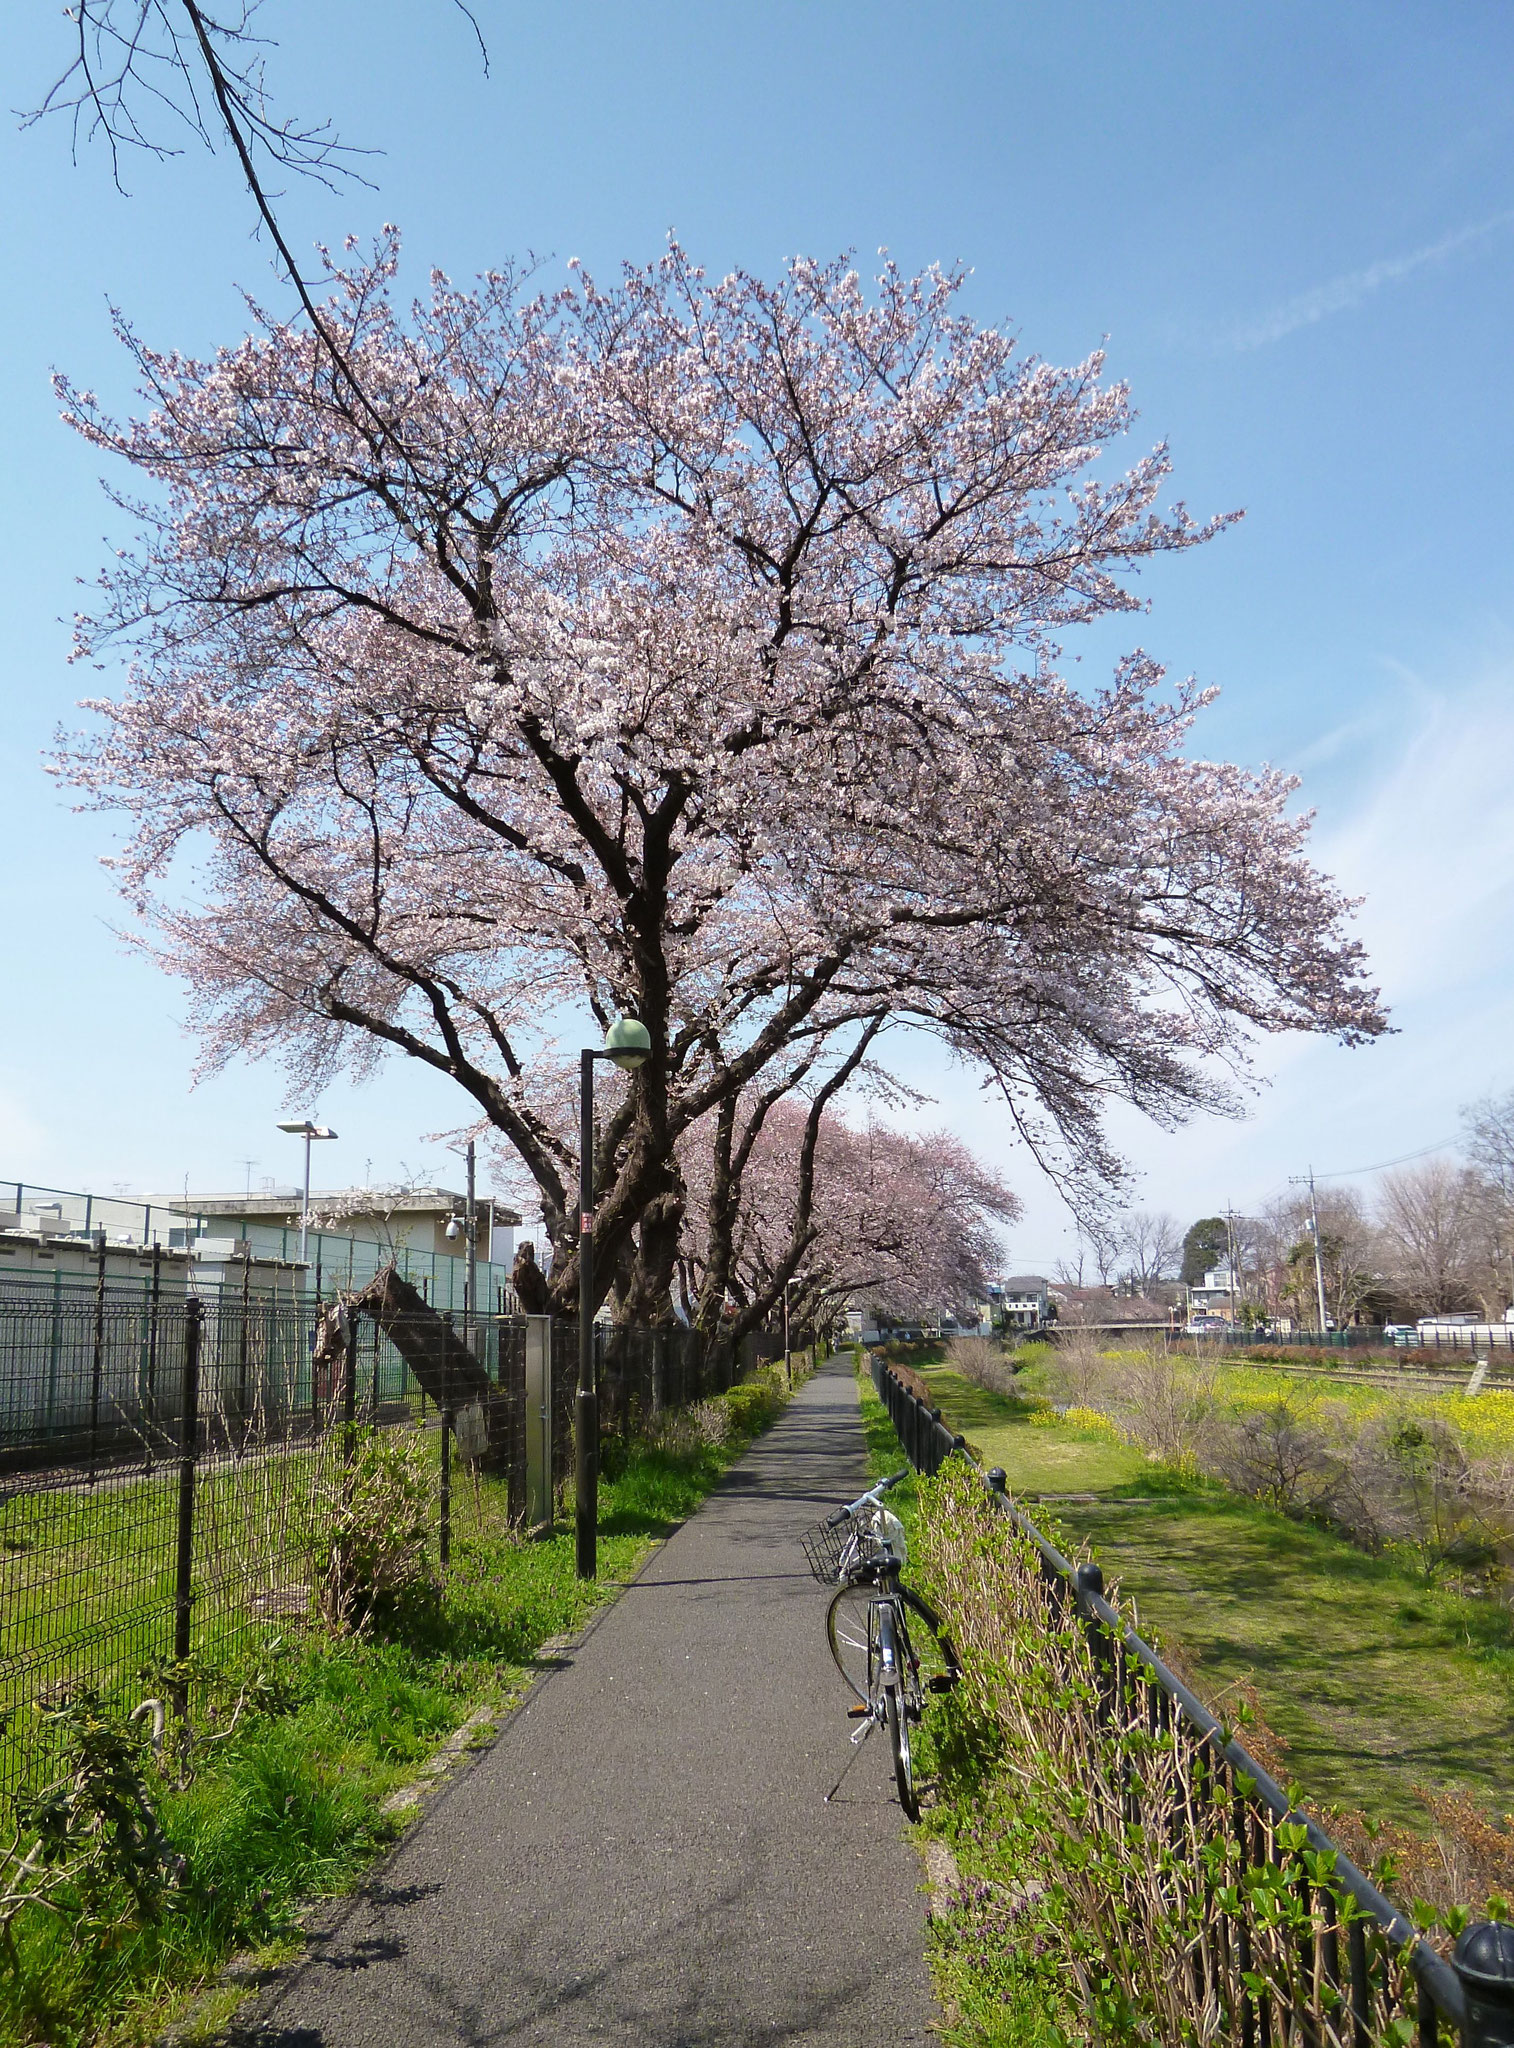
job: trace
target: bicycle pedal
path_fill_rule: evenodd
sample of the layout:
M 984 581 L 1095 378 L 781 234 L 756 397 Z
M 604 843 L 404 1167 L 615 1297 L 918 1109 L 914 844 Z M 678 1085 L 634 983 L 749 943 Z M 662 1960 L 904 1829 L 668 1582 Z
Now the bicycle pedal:
M 869 1707 L 863 1703 L 848 1707 L 847 1712 L 847 1717 L 853 1719 L 863 1719 L 868 1717 L 870 1713 Z
M 953 1689 L 958 1681 L 959 1673 L 952 1673 L 935 1675 L 926 1682 L 926 1690 L 935 1694 L 945 1693 Z

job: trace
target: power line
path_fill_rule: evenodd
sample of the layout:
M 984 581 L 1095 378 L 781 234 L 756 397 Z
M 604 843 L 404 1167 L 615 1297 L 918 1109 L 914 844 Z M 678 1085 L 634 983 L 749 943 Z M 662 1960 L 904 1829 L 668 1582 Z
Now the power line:
M 1316 1182 L 1354 1177 L 1387 1170 L 1437 1153 L 1456 1143 L 1456 1139 L 1451 1137 L 1394 1159 L 1359 1168 L 1317 1173 L 1312 1176 Z M 1290 1176 L 1270 1187 L 1254 1199 L 1252 1206 L 1258 1210 L 1275 1195 L 1281 1193 L 1284 1187 L 1294 1184 L 1295 1179 L 1304 1180 L 1308 1176 L 1296 1177 Z
M 1426 1157 L 1443 1150 L 1457 1141 L 1454 1136 L 1434 1143 L 1410 1154 L 1369 1166 L 1314 1175 L 1315 1180 L 1329 1180 L 1352 1177 L 1385 1170 Z

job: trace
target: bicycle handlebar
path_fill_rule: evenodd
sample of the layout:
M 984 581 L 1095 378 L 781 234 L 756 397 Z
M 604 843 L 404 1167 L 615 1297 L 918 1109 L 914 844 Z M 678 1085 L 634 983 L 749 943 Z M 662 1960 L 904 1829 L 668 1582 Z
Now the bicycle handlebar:
M 825 1524 L 827 1528 L 835 1527 L 854 1516 L 866 1505 L 880 1503 L 882 1495 L 909 1476 L 909 1468 L 905 1468 L 878 1482 L 875 1486 L 851 1503 L 838 1509 L 828 1517 Z

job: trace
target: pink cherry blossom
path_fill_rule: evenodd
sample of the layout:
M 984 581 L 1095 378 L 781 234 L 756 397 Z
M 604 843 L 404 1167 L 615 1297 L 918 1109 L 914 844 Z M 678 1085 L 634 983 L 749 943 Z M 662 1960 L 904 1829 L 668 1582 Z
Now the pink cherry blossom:
M 119 880 L 163 962 L 186 978 L 207 1061 L 273 1054 L 307 1084 L 399 1052 L 453 1078 L 536 1185 L 557 1251 L 553 1284 L 573 1298 L 576 1151 L 566 1080 L 579 1034 L 626 1010 L 648 1023 L 655 1057 L 606 1109 L 598 1166 L 601 1264 L 627 1314 L 664 1314 L 685 1214 L 680 1144 L 722 1108 L 834 1072 L 870 1029 L 925 1031 L 1002 1094 L 1037 1157 L 1074 1178 L 1118 1173 L 1101 1131 L 1104 1104 L 1123 1098 L 1164 1122 L 1227 1103 L 1255 1033 L 1305 1029 L 1356 1042 L 1384 1028 L 1341 893 L 1310 865 L 1289 778 L 1195 760 L 1188 748 L 1206 694 L 1132 650 L 1103 687 L 1076 687 L 1057 665 L 1069 631 L 1139 605 L 1131 585 L 1146 557 L 1190 548 L 1224 526 L 1163 504 L 1169 461 L 1160 447 L 1100 480 L 1098 465 L 1131 424 L 1128 397 L 1097 356 L 1056 369 L 957 311 L 960 274 L 885 270 L 871 288 L 844 262 L 793 261 L 777 280 L 704 277 L 679 247 L 603 289 L 579 270 L 553 295 L 509 269 L 400 307 L 393 237 L 367 262 L 333 259 L 325 328 L 342 339 L 340 372 L 320 336 L 257 314 L 256 332 L 204 362 L 154 350 L 128 333 L 147 407 L 120 424 L 64 384 L 67 418 L 142 479 L 138 543 L 108 565 L 80 652 L 127 651 L 131 677 L 60 761 L 86 800 L 130 821 Z

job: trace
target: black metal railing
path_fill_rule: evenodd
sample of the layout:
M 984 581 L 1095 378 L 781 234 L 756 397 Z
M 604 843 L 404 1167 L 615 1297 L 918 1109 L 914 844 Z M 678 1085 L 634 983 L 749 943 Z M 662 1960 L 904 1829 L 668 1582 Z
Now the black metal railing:
M 1235 2019 L 1246 2048 L 1266 2048 L 1269 2042 L 1349 2040 L 1354 2048 L 1367 2048 L 1374 2035 L 1368 2017 L 1394 2002 L 1390 1977 L 1379 1961 L 1384 1950 L 1401 1962 L 1406 1995 L 1389 2018 L 1414 2023 L 1421 2048 L 1435 2048 L 1445 2026 L 1455 2031 L 1468 2048 L 1507 2048 L 1514 2043 L 1514 1927 L 1505 1922 L 1477 1922 L 1460 1934 L 1450 1963 L 1434 1951 L 1405 1916 L 1340 1850 L 1128 1624 L 1105 1596 L 1099 1566 L 1070 1562 L 1013 1503 L 1001 1468 L 985 1471 L 935 1408 L 901 1380 L 880 1356 L 870 1354 L 871 1377 L 912 1467 L 933 1476 L 954 1453 L 976 1465 L 994 1505 L 1035 1552 L 1060 1612 L 1080 1618 L 1106 1674 L 1109 1702 L 1128 1698 L 1135 1677 L 1152 1734 L 1187 1744 L 1213 1779 L 1228 1786 L 1229 1799 L 1197 1802 L 1187 1811 L 1195 1857 L 1205 1846 L 1197 1831 L 1239 1828 L 1243 1848 L 1251 1860 L 1278 1862 L 1281 1829 L 1321 1858 L 1331 1877 L 1318 1887 L 1326 1909 L 1314 1914 L 1302 1980 L 1318 1988 L 1319 2005 L 1298 2034 L 1264 1999 L 1243 1994 Z M 1242 1950 L 1248 1942 L 1243 1915 L 1235 1930 Z

